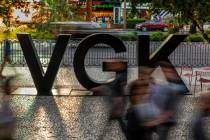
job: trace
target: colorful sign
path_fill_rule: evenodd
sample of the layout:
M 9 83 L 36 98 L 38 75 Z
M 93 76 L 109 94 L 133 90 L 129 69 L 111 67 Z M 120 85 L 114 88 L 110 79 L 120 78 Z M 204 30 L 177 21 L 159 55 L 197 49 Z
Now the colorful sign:
M 61 63 L 64 54 L 70 38 L 70 35 L 60 35 L 58 38 L 54 49 L 45 75 L 43 69 L 32 40 L 30 34 L 17 34 L 18 39 L 30 71 L 36 88 L 39 96 L 52 96 L 52 91 L 53 84 Z M 109 84 L 95 81 L 91 79 L 86 71 L 85 66 L 85 57 L 89 50 L 94 46 L 98 44 L 106 44 L 113 48 L 116 53 L 126 52 L 126 47 L 120 39 L 109 34 L 100 33 L 91 35 L 82 40 L 79 44 L 74 54 L 73 64 L 73 68 L 77 79 L 82 86 L 89 90 L 95 87 L 103 86 Z M 138 36 L 138 44 L 137 51 L 137 56 L 138 68 L 141 68 L 141 66 L 152 66 L 157 69 L 158 65 L 158 62 L 165 61 L 170 65 L 174 72 L 176 72 L 173 65 L 168 58 L 169 56 L 188 35 L 177 35 L 179 34 L 173 35 L 172 33 L 161 45 L 158 50 L 154 51 L 150 56 L 149 51 L 149 45 L 150 41 L 149 39 L 149 35 L 142 35 Z M 119 69 L 115 69 L 114 62 L 109 62 L 105 64 L 113 65 L 112 71 L 119 73 Z M 188 92 L 188 90 L 181 78 L 182 77 L 177 77 L 180 84 L 183 84 L 183 88 Z M 124 70 L 128 71 L 127 70 L 127 63 L 123 63 L 126 64 Z
M 93 2 L 97 2 L 95 1 L 99 2 L 112 3 L 120 3 L 120 0 L 92 0 Z M 79 0 L 79 2 L 86 2 L 86 0 Z
M 114 3 L 111 3 L 99 1 L 92 1 L 92 7 L 94 10 L 101 9 L 113 9 L 114 5 Z M 81 2 L 80 0 L 79 4 L 83 6 L 82 7 L 86 5 L 86 2 Z
M 96 8 L 113 8 L 113 4 L 95 4 L 91 7 Z

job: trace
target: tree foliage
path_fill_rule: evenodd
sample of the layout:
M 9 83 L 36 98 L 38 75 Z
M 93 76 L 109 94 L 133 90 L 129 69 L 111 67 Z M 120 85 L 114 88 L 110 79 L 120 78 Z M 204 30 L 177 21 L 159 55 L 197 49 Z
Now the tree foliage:
M 28 16 L 30 13 L 30 6 L 31 6 L 29 1 L 27 0 L 1 0 L 0 3 L 0 17 L 4 18 L 3 19 L 4 24 L 8 27 L 10 26 L 10 21 L 12 17 L 13 19 L 12 14 L 14 9 L 19 9 L 26 15 L 24 16 Z M 32 4 L 33 9 L 35 9 L 39 8 L 39 3 L 34 1 L 33 6 Z
M 49 8 L 51 14 L 50 17 L 50 19 L 48 20 L 53 21 L 66 21 L 73 20 L 79 17 L 79 13 L 81 9 L 80 8 L 78 4 L 74 1 L 66 0 L 42 0 L 42 5 L 45 6 L 47 5 Z M 45 10 L 44 8 L 43 12 Z
M 79 8 L 77 3 L 74 2 L 76 1 L 64 0 L 39 0 L 41 1 L 34 0 L 31 2 L 28 0 L 0 0 L 0 17 L 4 18 L 3 19 L 4 24 L 8 27 L 10 26 L 10 22 L 13 17 L 12 18 L 13 10 L 15 9 L 19 9 L 27 16 L 30 14 L 31 10 L 31 8 L 35 9 L 37 11 L 34 15 L 33 13 L 32 22 L 35 23 L 43 23 L 53 21 L 67 21 L 75 19 L 78 17 L 80 8 Z
M 8 26 L 10 26 L 10 21 L 9 21 L 12 16 L 13 8 L 20 9 L 21 9 L 22 12 L 25 13 L 26 17 L 30 12 L 29 7 L 30 4 L 31 3 L 26 0 L 1 0 L 0 3 L 0 15 L 3 19 L 3 22 Z
M 183 21 L 186 23 L 193 23 L 201 32 L 206 40 L 208 40 L 209 43 L 210 41 L 210 40 L 206 34 L 205 33 L 203 28 L 203 24 L 208 21 L 209 21 L 210 17 L 210 1 L 206 0 L 152 0 L 152 9 L 155 11 L 159 11 L 163 9 L 168 11 L 174 15 L 179 16 L 182 22 Z
M 140 5 L 144 3 L 148 3 L 152 1 L 150 0 L 129 0 L 131 7 L 131 11 L 130 16 L 131 18 L 135 17 L 138 13 L 137 9 L 136 8 L 139 3 Z

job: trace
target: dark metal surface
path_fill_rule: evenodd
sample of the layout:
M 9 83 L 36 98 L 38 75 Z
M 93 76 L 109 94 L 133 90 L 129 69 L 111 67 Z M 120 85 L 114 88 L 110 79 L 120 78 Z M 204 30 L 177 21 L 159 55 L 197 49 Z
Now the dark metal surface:
M 123 79 L 123 82 L 126 86 L 127 82 L 127 77 L 128 71 L 127 62 L 122 60 L 116 60 L 112 61 L 104 61 L 102 65 L 103 65 L 103 71 L 108 72 L 116 72 L 116 77 Z M 116 80 L 115 78 L 114 80 L 106 84 L 110 84 Z M 122 93 L 118 93 L 122 95 L 124 94 Z
M 44 74 L 44 70 L 43 69 L 39 58 L 36 50 L 33 43 L 30 35 L 28 34 L 17 34 L 18 39 L 20 42 L 21 47 L 23 51 L 24 56 L 30 71 L 36 88 L 38 93 L 38 95 L 52 95 L 52 93 L 51 91 L 54 80 L 59 68 L 61 61 L 67 45 L 70 38 L 70 35 L 61 35 L 59 36 L 52 55 L 49 65 L 47 69 L 46 74 Z
M 149 35 L 139 35 L 138 38 L 137 52 L 136 50 L 137 54 L 137 58 L 138 66 L 148 66 L 149 64 L 149 59 L 150 51 L 149 53 L 150 49 L 150 40 Z
M 150 67 L 149 61 L 149 57 L 150 53 L 149 54 L 150 46 L 150 40 L 149 35 L 139 35 L 138 38 L 138 42 L 136 50 L 137 61 L 138 65 L 138 78 L 140 79 L 142 76 L 140 72 L 141 66 L 146 66 Z
M 153 64 L 154 64 L 159 61 L 167 59 L 169 56 L 178 46 L 187 36 L 188 35 L 175 35 L 171 34 L 159 47 L 157 50 L 150 55 L 150 63 Z
M 101 44 L 102 43 L 108 45 L 114 49 L 115 53 L 126 52 L 126 48 L 122 41 L 119 39 L 111 35 L 107 34 L 95 34 L 87 37 L 83 40 L 82 40 L 78 46 L 74 55 L 73 64 L 75 74 L 77 78 L 81 85 L 85 87 L 86 89 L 90 89 L 102 85 L 102 83 L 98 83 L 98 82 L 91 79 L 88 75 L 85 69 L 85 57 L 89 49 L 97 44 Z
M 38 95 L 52 95 L 51 90 L 60 65 L 70 38 L 70 35 L 60 35 L 55 45 L 47 70 L 45 75 L 36 50 L 33 43 L 30 34 L 16 34 L 19 40 L 27 63 L 33 79 L 35 85 L 38 93 Z M 117 54 L 122 52 L 126 52 L 126 48 L 121 40 L 111 35 L 107 34 L 95 34 L 87 37 L 82 40 L 78 46 L 74 54 L 73 66 L 76 77 L 80 84 L 88 90 L 92 88 L 100 86 L 108 83 L 100 83 L 91 79 L 88 75 L 85 69 L 85 57 L 89 50 L 95 46 L 102 44 L 103 47 L 112 48 L 115 52 Z M 188 35 L 170 35 L 160 46 L 155 52 L 149 55 L 150 45 L 149 35 L 138 35 L 137 60 L 139 68 L 142 66 L 155 67 L 159 66 L 156 64 L 161 61 L 166 61 L 173 66 L 169 59 L 169 56 L 178 46 L 185 38 Z M 119 57 L 117 61 L 107 61 L 103 63 L 103 71 L 114 71 L 118 75 L 122 72 L 127 74 L 127 61 L 122 61 Z M 185 85 L 181 78 L 178 75 L 174 66 L 173 68 L 182 84 Z M 185 86 L 187 91 L 187 87 Z M 126 80 L 127 83 L 127 77 Z
M 187 36 L 188 35 L 170 35 L 160 46 L 156 51 L 149 56 L 150 45 L 149 35 L 139 35 L 138 38 L 137 56 L 138 60 L 137 59 L 138 65 L 140 70 L 141 67 L 139 66 L 145 66 L 157 68 L 159 66 L 155 64 L 159 63 L 157 62 L 163 61 L 168 62 L 171 66 L 176 74 L 178 78 L 177 80 L 179 80 L 181 85 L 185 86 L 185 91 L 188 92 L 190 92 L 189 91 L 182 79 L 178 74 L 175 68 L 169 59 L 169 56 L 178 46 Z M 140 77 L 140 72 L 139 74 L 139 79 Z M 154 68 L 153 70 L 155 70 Z
M 185 88 L 185 93 L 189 92 L 188 88 L 187 87 L 180 76 L 179 75 L 176 70 L 174 66 L 169 59 L 169 56 L 178 46 L 187 36 L 188 35 L 173 35 L 173 34 L 169 36 L 153 54 L 151 54 L 150 59 L 149 65 L 152 66 L 158 67 L 157 66 L 159 65 L 154 65 L 161 61 L 165 61 L 169 63 L 172 67 L 175 74 L 176 72 L 176 74 L 178 78 L 177 80 L 179 80 L 181 85 L 183 85 Z

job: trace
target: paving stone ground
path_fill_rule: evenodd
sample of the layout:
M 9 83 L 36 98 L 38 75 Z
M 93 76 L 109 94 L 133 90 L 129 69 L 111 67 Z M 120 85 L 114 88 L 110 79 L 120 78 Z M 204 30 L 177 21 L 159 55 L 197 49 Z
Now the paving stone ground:
M 26 140 L 30 139 L 43 140 L 52 140 L 57 139 L 62 140 L 66 139 L 83 140 L 124 140 L 125 138 L 121 130 L 117 121 L 108 122 L 109 110 L 110 110 L 109 101 L 108 97 L 94 97 L 88 96 L 80 97 L 62 96 L 46 97 L 24 96 L 10 95 L 10 103 L 11 107 L 15 114 L 17 121 L 16 133 L 14 135 L 14 139 L 22 139 Z M 195 117 L 196 108 L 195 105 L 198 98 L 190 96 L 185 96 L 179 108 L 178 120 L 179 124 L 170 131 L 170 140 L 191 140 L 191 133 L 190 129 L 192 120 L 196 118 Z
M 10 106 L 15 115 L 16 121 L 16 127 L 14 135 L 14 139 L 21 140 L 124 140 L 125 138 L 121 130 L 117 121 L 108 121 L 110 106 L 109 97 L 77 96 L 29 96 L 19 94 L 8 95 Z M 179 124 L 170 131 L 170 140 L 191 140 L 191 122 L 195 119 L 195 115 L 197 111 L 196 106 L 199 97 L 192 95 L 186 95 L 178 108 L 179 112 L 177 116 Z M 63 86 L 67 87 L 67 95 L 71 95 L 72 89 L 75 88 L 81 87 L 78 83 L 71 68 L 61 68 L 59 71 L 57 80 L 55 86 Z M 27 91 L 23 89 L 21 92 L 35 92 L 33 82 L 27 67 L 19 67 L 17 69 L 20 74 L 12 83 L 13 87 L 18 87 L 12 92 L 16 92 L 20 88 L 32 88 Z M 96 80 L 101 80 L 103 81 L 113 77 L 115 74 L 102 73 L 101 68 L 93 68 L 86 68 L 90 76 Z M 128 77 L 129 81 L 137 78 L 137 69 L 134 68 L 129 69 Z M 12 75 L 12 70 L 8 67 L 3 74 L 7 75 Z M 76 89 L 73 93 L 78 92 L 79 95 L 81 92 Z M 159 75 L 158 79 L 164 79 L 164 77 Z M 158 75 L 155 72 L 154 75 Z

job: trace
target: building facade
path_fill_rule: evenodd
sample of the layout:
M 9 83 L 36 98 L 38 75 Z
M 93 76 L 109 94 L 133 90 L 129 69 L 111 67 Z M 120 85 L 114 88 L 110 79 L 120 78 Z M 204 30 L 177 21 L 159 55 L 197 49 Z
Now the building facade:
M 92 11 L 91 15 L 92 21 L 98 22 L 100 22 L 98 23 L 103 22 L 104 18 L 105 18 L 105 22 L 112 22 L 114 21 L 114 17 L 115 7 L 120 7 L 120 0 L 92 0 Z M 79 1 L 78 5 L 79 4 L 83 10 L 81 10 L 81 14 L 87 15 L 86 14 L 86 0 L 79 0 Z

